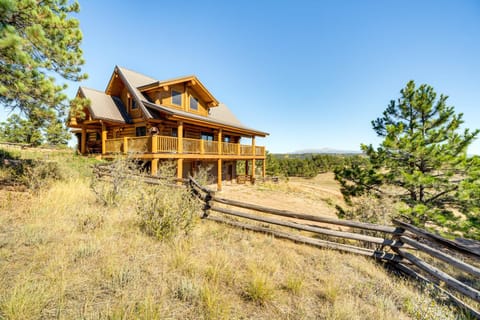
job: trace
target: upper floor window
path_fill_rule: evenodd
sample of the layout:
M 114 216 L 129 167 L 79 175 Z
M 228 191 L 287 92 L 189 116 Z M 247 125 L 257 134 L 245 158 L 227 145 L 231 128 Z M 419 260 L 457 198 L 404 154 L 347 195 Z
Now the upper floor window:
M 137 109 L 137 107 L 136 100 L 132 98 L 131 99 L 131 108 L 132 110 Z
M 190 97 L 190 109 L 193 110 L 198 110 L 198 101 L 195 97 L 191 96 Z
M 140 127 L 136 127 L 135 130 L 136 128 L 136 135 L 137 137 L 142 136 L 146 136 L 146 127 L 144 126 Z
M 225 142 L 230 143 L 231 141 L 231 140 L 230 136 L 224 136 L 223 138 L 223 142 Z
M 181 96 L 181 92 L 176 91 L 172 90 L 172 94 L 171 98 L 172 100 L 172 104 L 180 106 L 182 105 Z

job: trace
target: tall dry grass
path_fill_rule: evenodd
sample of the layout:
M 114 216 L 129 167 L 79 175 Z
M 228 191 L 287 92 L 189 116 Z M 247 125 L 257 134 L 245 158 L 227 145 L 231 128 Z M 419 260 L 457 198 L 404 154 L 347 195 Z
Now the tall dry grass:
M 381 265 L 362 257 L 303 246 L 268 236 L 231 228 L 208 221 L 200 221 L 187 236 L 178 236 L 162 241 L 142 231 L 140 217 L 137 213 L 134 201 L 121 202 L 116 206 L 104 206 L 90 187 L 90 177 L 75 176 L 52 183 L 35 194 L 26 192 L 2 191 L 0 200 L 0 319 L 264 319 L 455 319 L 454 311 L 425 294 L 412 284 L 387 272 Z M 132 188 L 131 193 L 140 191 Z

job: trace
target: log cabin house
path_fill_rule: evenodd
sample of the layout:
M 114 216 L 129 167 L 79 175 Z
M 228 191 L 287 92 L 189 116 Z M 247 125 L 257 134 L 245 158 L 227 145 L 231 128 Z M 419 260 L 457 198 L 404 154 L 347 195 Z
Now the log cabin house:
M 177 170 L 177 178 L 186 178 L 201 166 L 210 167 L 210 175 L 217 184 L 217 189 L 221 190 L 223 180 L 233 180 L 237 178 L 237 161 L 245 161 L 245 174 L 249 178 L 255 178 L 255 161 L 261 161 L 263 178 L 265 174 L 265 147 L 256 145 L 256 137 L 266 137 L 268 133 L 246 127 L 236 118 L 226 105 L 219 102 L 195 76 L 189 76 L 160 81 L 116 65 L 105 92 L 80 87 L 76 95 L 89 100 L 89 106 L 85 108 L 83 117 L 70 116 L 69 125 L 77 136 L 79 152 L 84 155 L 96 154 L 105 159 L 110 159 L 121 155 L 144 161 L 149 164 L 153 175 L 157 174 L 159 164 L 166 160 L 175 160 Z M 241 138 L 248 139 L 248 144 L 241 144 Z

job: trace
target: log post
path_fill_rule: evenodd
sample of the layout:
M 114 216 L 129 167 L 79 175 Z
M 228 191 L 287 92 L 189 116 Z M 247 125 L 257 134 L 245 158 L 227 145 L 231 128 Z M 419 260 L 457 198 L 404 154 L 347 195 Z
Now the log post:
M 181 158 L 177 160 L 177 184 L 182 184 L 181 180 L 183 177 L 183 159 Z
M 105 154 L 106 154 L 106 148 L 107 130 L 105 125 L 102 121 L 102 133 L 101 137 L 102 149 L 102 155 Z
M 248 175 L 249 173 L 249 160 L 245 160 L 245 175 Z
M 262 162 L 262 176 L 265 180 L 266 174 L 266 160 L 265 158 Z
M 222 190 L 222 160 L 220 157 L 218 160 L 218 165 L 217 176 L 218 174 L 217 183 L 217 190 L 220 191 Z
M 202 138 L 200 141 L 200 154 L 204 154 L 205 152 L 204 141 Z
M 158 137 L 157 135 L 153 135 L 151 138 L 151 152 L 154 153 L 158 152 Z
M 222 128 L 220 128 L 218 132 L 218 139 L 217 137 L 218 143 L 218 154 L 221 155 L 222 155 L 223 144 L 222 143 Z
M 255 165 L 256 165 L 255 161 L 256 157 L 256 147 L 255 136 L 252 136 L 252 157 L 253 155 L 252 164 L 252 181 L 256 180 L 255 179 L 255 172 L 256 170 Z
M 179 122 L 178 125 L 177 129 L 178 147 L 177 145 L 178 150 L 177 150 L 179 154 L 183 153 L 183 122 Z
M 157 175 L 158 169 L 158 167 L 159 159 L 152 159 L 151 164 L 151 175 L 153 176 Z
M 81 143 L 80 150 L 81 154 L 85 154 L 86 152 L 86 138 L 87 132 L 85 127 L 83 125 L 82 128 L 81 139 Z
M 125 136 L 124 138 L 123 149 L 124 154 L 127 154 L 128 152 L 128 137 Z
M 256 154 L 256 149 L 255 151 L 256 147 L 255 136 L 252 136 L 252 156 L 254 156 L 255 158 Z

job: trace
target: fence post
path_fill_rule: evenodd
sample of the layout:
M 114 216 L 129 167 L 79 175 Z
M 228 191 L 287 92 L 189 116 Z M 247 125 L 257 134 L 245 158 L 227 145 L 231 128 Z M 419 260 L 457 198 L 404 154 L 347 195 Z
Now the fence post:
M 205 203 L 203 209 L 203 213 L 204 211 L 202 218 L 207 218 L 209 214 L 209 210 L 211 209 L 211 202 L 212 198 L 211 191 L 210 191 L 206 193 L 205 198 Z

